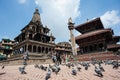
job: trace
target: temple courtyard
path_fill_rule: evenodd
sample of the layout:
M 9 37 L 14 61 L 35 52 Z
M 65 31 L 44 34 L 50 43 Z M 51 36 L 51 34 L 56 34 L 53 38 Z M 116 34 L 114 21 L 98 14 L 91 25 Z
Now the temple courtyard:
M 103 68 L 104 66 L 105 72 L 102 72 L 104 76 L 102 77 L 98 77 L 94 70 L 95 68 L 91 63 L 90 66 L 88 69 L 89 70 L 85 70 L 83 66 L 79 66 L 82 68 L 79 72 L 78 70 L 76 75 L 72 75 L 71 72 L 72 68 L 69 69 L 66 65 L 60 65 L 61 70 L 60 71 L 56 76 L 56 74 L 52 72 L 51 77 L 47 80 L 120 80 L 120 68 L 116 69 L 115 68 L 114 70 L 112 65 L 108 65 L 102 64 Z M 27 74 L 21 74 L 19 70 L 19 67 L 21 67 L 24 65 L 16 65 L 12 66 L 14 65 L 9 66 L 11 65 L 7 66 L 7 64 L 4 68 L 3 70 L 1 65 L 0 68 L 0 80 L 45 80 L 45 78 L 47 71 L 42 70 L 38 68 L 35 68 L 34 65 L 27 65 L 25 69 L 25 72 L 26 70 Z M 50 64 L 44 64 L 44 66 L 48 66 Z M 40 63 L 39 65 L 41 65 Z

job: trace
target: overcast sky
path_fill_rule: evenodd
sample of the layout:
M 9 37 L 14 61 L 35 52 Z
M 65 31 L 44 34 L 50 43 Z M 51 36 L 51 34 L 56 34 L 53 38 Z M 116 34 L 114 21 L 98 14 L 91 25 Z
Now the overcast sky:
M 120 35 L 120 0 L 0 0 L 0 40 L 3 38 L 9 38 L 13 40 L 16 36 L 20 34 L 20 30 L 28 24 L 32 18 L 34 12 L 36 7 L 39 9 L 40 14 L 42 22 L 44 26 L 47 25 L 51 30 L 51 32 L 56 38 L 55 42 L 69 41 L 70 37 L 70 36 L 67 23 L 70 16 L 71 18 L 72 16 L 73 21 L 75 24 L 75 26 L 84 23 L 88 19 L 90 20 L 95 18 L 100 17 L 102 21 L 105 28 L 112 28 L 114 32 L 114 35 Z M 74 30 L 74 35 L 76 36 L 80 34 L 78 32 Z

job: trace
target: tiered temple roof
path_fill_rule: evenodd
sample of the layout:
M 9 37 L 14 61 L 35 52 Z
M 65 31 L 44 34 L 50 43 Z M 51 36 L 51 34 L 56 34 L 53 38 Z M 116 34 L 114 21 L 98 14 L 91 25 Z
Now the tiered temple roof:
M 110 28 L 104 28 L 104 27 L 100 19 L 101 18 L 95 18 L 97 19 L 90 20 L 82 24 L 75 26 L 75 29 L 82 34 L 75 37 L 76 42 L 79 46 L 80 49 L 83 53 L 90 52 L 98 51 L 111 50 L 115 51 L 117 47 L 117 51 L 120 47 L 120 46 L 119 44 L 115 44 L 120 41 L 120 36 L 113 36 L 114 33 L 112 29 Z
M 97 36 L 99 34 L 105 33 L 111 35 L 111 30 L 112 29 L 99 29 L 101 30 L 97 30 L 93 32 L 86 33 L 82 35 L 80 35 L 74 38 L 77 39 L 75 40 L 80 39 L 87 38 L 93 36 Z M 111 36 L 111 37 L 112 37 L 113 36 Z
M 83 34 L 84 33 L 85 33 L 96 30 L 100 29 L 104 29 L 103 25 L 100 19 L 101 18 L 97 18 L 93 20 L 88 20 L 88 21 L 82 24 L 75 26 L 75 29 L 79 32 Z

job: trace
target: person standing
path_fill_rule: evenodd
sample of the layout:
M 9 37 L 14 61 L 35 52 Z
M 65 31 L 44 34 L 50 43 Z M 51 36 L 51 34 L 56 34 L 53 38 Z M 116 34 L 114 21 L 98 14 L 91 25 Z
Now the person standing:
M 23 58 L 24 60 L 23 65 L 27 65 L 28 56 L 29 52 L 28 51 L 23 54 Z
M 69 60 L 68 56 L 66 54 L 66 64 L 68 64 Z

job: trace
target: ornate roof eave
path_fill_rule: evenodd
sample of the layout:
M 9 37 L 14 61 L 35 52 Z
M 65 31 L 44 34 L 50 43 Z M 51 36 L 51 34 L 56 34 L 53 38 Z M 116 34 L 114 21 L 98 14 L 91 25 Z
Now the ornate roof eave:
M 89 21 L 88 21 L 82 24 L 78 25 L 74 27 L 78 32 L 80 32 L 80 28 L 82 28 L 86 25 L 93 23 L 99 23 L 103 29 L 104 27 L 100 19 L 100 17 L 97 18 Z
M 48 30 L 49 31 L 51 30 L 46 26 L 44 28 Z
M 120 44 L 109 44 L 111 45 L 107 45 L 107 49 L 112 49 L 119 48 L 120 50 Z
M 20 33 L 17 37 L 14 38 L 14 41 L 16 39 L 24 33 Z
M 120 36 L 112 36 L 114 42 L 115 40 L 116 43 L 120 41 Z
M 51 38 L 56 39 L 52 34 L 51 32 L 50 37 L 53 37 Z
M 107 33 L 108 32 L 112 34 L 111 29 L 100 29 L 102 30 L 98 30 L 91 32 L 80 35 L 76 37 L 75 36 L 75 40 L 86 38 L 92 36 L 94 36 L 98 34 Z
M 21 31 L 25 30 L 25 28 L 26 28 L 30 25 L 35 25 L 35 23 L 31 21 L 30 20 L 29 24 L 27 24 L 23 29 L 22 27 Z
M 53 36 L 52 37 L 53 39 L 57 39 Z
M 21 29 L 21 31 L 25 30 L 26 27 L 27 29 L 28 25 L 25 26 L 25 27 Z
M 120 39 L 120 36 L 113 36 L 113 38 L 116 38 Z
M 37 24 L 33 23 L 35 22 L 29 21 L 31 22 L 22 29 L 20 30 L 22 31 L 26 29 L 28 27 L 30 26 L 28 25 L 36 25 L 37 27 Z M 42 26 L 38 25 L 41 27 L 44 27 Z M 41 25 L 42 25 L 42 24 L 41 23 Z

